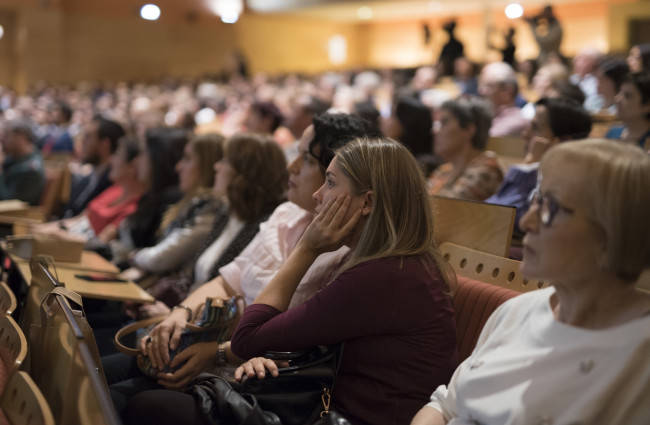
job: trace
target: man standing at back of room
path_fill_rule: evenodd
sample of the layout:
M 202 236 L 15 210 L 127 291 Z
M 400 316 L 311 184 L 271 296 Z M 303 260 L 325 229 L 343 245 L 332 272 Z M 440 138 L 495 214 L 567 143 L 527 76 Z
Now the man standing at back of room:
M 2 165 L 0 172 L 0 200 L 16 199 L 24 201 L 34 206 L 39 204 L 45 184 L 45 176 L 43 163 L 41 155 L 36 146 L 36 138 L 29 122 L 22 120 L 14 120 L 6 123 L 0 138 L 2 149 L 0 153 L 0 161 Z
M 111 184 L 108 176 L 110 159 L 116 150 L 118 141 L 125 133 L 121 125 L 116 122 L 105 119 L 100 116 L 95 116 L 85 130 L 83 136 L 81 150 L 81 158 L 82 162 L 92 165 L 93 169 L 91 173 L 85 176 L 73 176 L 73 180 L 70 195 L 70 200 L 63 217 L 70 217 L 78 215 L 86 208 L 87 204 Z

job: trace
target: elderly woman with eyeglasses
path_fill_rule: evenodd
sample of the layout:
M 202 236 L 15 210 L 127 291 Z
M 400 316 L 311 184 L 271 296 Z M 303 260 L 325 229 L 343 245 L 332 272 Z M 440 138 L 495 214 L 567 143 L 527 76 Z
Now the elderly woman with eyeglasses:
M 456 424 L 506 425 L 525 424 L 647 424 L 650 416 L 650 294 L 638 290 L 635 285 L 642 271 L 650 266 L 650 222 L 647 215 L 650 210 L 650 159 L 640 148 L 609 141 L 589 140 L 583 142 L 562 144 L 550 150 L 541 161 L 541 185 L 520 225 L 525 232 L 522 271 L 526 277 L 546 280 L 551 287 L 521 295 L 503 304 L 487 321 L 473 354 L 457 369 L 448 386 L 440 386 L 412 421 L 412 425 Z

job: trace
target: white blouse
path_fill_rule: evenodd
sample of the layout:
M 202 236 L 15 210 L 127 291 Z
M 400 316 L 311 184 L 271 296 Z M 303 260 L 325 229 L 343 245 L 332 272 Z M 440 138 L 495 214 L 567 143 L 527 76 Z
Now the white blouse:
M 251 304 L 257 296 L 267 285 L 280 268 L 296 245 L 306 228 L 313 218 L 312 214 L 290 202 L 285 202 L 276 208 L 269 220 L 260 225 L 260 231 L 250 243 L 235 260 L 219 269 L 220 274 L 235 291 L 244 295 L 247 304 Z M 290 303 L 290 308 L 301 304 L 312 296 L 330 282 L 333 273 L 340 264 L 342 259 L 349 251 L 348 247 L 343 247 L 336 251 L 320 255 L 312 265 L 301 281 Z
M 554 319 L 549 300 L 555 290 L 551 287 L 522 295 L 506 302 L 494 312 L 484 327 L 476 347 L 471 356 L 458 367 L 448 387 L 441 386 L 434 392 L 428 405 L 442 412 L 449 425 L 471 424 L 494 425 L 553 424 L 557 425 L 602 424 L 640 425 L 650 423 L 650 315 L 618 326 L 601 330 L 590 330 L 569 326 Z

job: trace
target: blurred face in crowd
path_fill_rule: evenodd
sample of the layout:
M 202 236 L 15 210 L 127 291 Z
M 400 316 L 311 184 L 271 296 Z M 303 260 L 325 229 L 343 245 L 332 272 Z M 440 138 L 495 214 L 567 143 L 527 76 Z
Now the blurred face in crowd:
M 639 72 L 643 70 L 643 65 L 642 61 L 641 52 L 638 46 L 633 46 L 630 50 L 627 58 L 627 62 L 630 69 L 630 72 L 634 73 Z
M 141 183 L 147 187 L 150 185 L 151 175 L 151 161 L 149 151 L 146 143 L 143 138 L 140 138 L 140 147 L 139 145 L 140 152 L 135 162 L 137 165 L 138 175 L 138 179 Z
M 175 167 L 175 170 L 179 177 L 179 189 L 185 193 L 189 193 L 197 188 L 199 180 L 199 160 L 192 143 L 187 143 L 184 148 L 183 155 Z
M 83 162 L 93 165 L 97 165 L 101 162 L 100 147 L 100 140 L 98 136 L 98 130 L 99 124 L 96 122 L 90 122 L 86 127 L 82 137 L 81 150 L 81 158 Z
M 228 188 L 232 179 L 234 175 L 234 169 L 224 156 L 220 161 L 216 162 L 214 166 L 215 174 L 215 179 L 213 188 L 213 192 L 216 196 L 221 197 L 226 197 L 228 192 Z
M 439 125 L 435 133 L 435 142 L 434 146 L 436 154 L 443 158 L 446 162 L 450 162 L 466 149 L 467 146 L 470 145 L 475 129 L 473 125 L 470 125 L 466 128 L 462 128 L 458 121 L 452 113 L 445 109 L 441 109 Z
M 643 104 L 641 94 L 632 82 L 622 83 L 621 89 L 616 98 L 617 111 L 619 118 L 625 122 L 631 122 L 637 120 L 644 119 L 650 112 L 650 104 Z
M 6 129 L 0 129 L 0 139 L 2 147 L 3 152 L 7 155 L 15 155 L 17 151 L 19 143 L 18 137 L 19 139 L 20 135 L 15 133 L 11 131 L 7 131 Z
M 598 80 L 597 89 L 599 94 L 607 101 L 605 106 L 609 106 L 610 102 L 612 102 L 616 95 L 616 85 L 614 81 L 608 77 L 601 71 L 599 71 L 597 76 Z
M 137 161 L 134 160 L 129 162 L 127 158 L 127 150 L 121 143 L 113 156 L 111 156 L 110 162 L 111 168 L 110 166 L 109 179 L 114 183 L 119 184 L 123 182 L 131 181 L 137 177 L 137 169 L 136 167 Z
M 390 117 L 385 118 L 381 119 L 380 124 L 380 129 L 385 136 L 391 138 L 398 141 L 403 133 L 403 129 L 402 125 L 396 115 L 393 107 L 393 111 Z
M 298 155 L 288 166 L 288 170 L 290 174 L 287 195 L 289 200 L 305 210 L 313 212 L 316 206 L 312 195 L 323 185 L 324 177 L 318 162 L 317 158 L 312 155 L 309 150 L 309 145 L 314 137 L 314 132 L 313 125 L 310 125 L 304 132 L 299 142 Z M 319 149 L 317 146 L 314 153 L 319 154 Z
M 553 134 L 549 122 L 548 112 L 546 107 L 538 104 L 535 108 L 535 114 L 528 126 L 524 130 L 522 134 L 528 143 L 535 138 L 543 138 L 549 140 L 553 138 Z

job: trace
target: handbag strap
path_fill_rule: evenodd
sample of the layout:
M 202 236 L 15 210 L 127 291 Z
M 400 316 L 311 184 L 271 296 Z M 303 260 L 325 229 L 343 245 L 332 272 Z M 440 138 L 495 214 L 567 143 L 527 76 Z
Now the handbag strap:
M 164 320 L 168 316 L 159 316 L 133 322 L 125 326 L 118 330 L 114 337 L 114 343 L 118 351 L 128 355 L 136 355 L 140 354 L 140 349 L 128 347 L 121 342 L 121 341 L 125 336 L 133 333 L 140 329 L 145 328 L 151 325 L 159 323 Z
M 50 312 L 51 306 L 57 294 L 63 297 L 64 302 L 68 303 L 68 307 L 72 310 L 69 304 L 70 300 L 78 307 L 77 310 L 81 311 L 83 316 L 83 309 L 82 296 L 62 286 L 57 286 L 52 289 L 45 297 L 41 303 L 40 311 L 41 321 L 41 326 L 45 327 L 47 323 Z
M 114 343 L 117 349 L 124 354 L 133 355 L 141 354 L 140 349 L 128 347 L 121 342 L 124 337 L 133 333 L 139 330 L 161 322 L 169 316 L 164 315 L 141 320 L 129 324 L 123 327 L 115 334 Z M 184 329 L 194 332 L 210 332 L 216 329 L 223 328 L 234 327 L 237 323 L 242 313 L 238 308 L 237 314 L 231 319 L 221 322 L 212 326 L 198 326 L 191 323 L 186 323 Z M 242 296 L 236 294 L 235 299 L 238 304 L 244 301 Z

